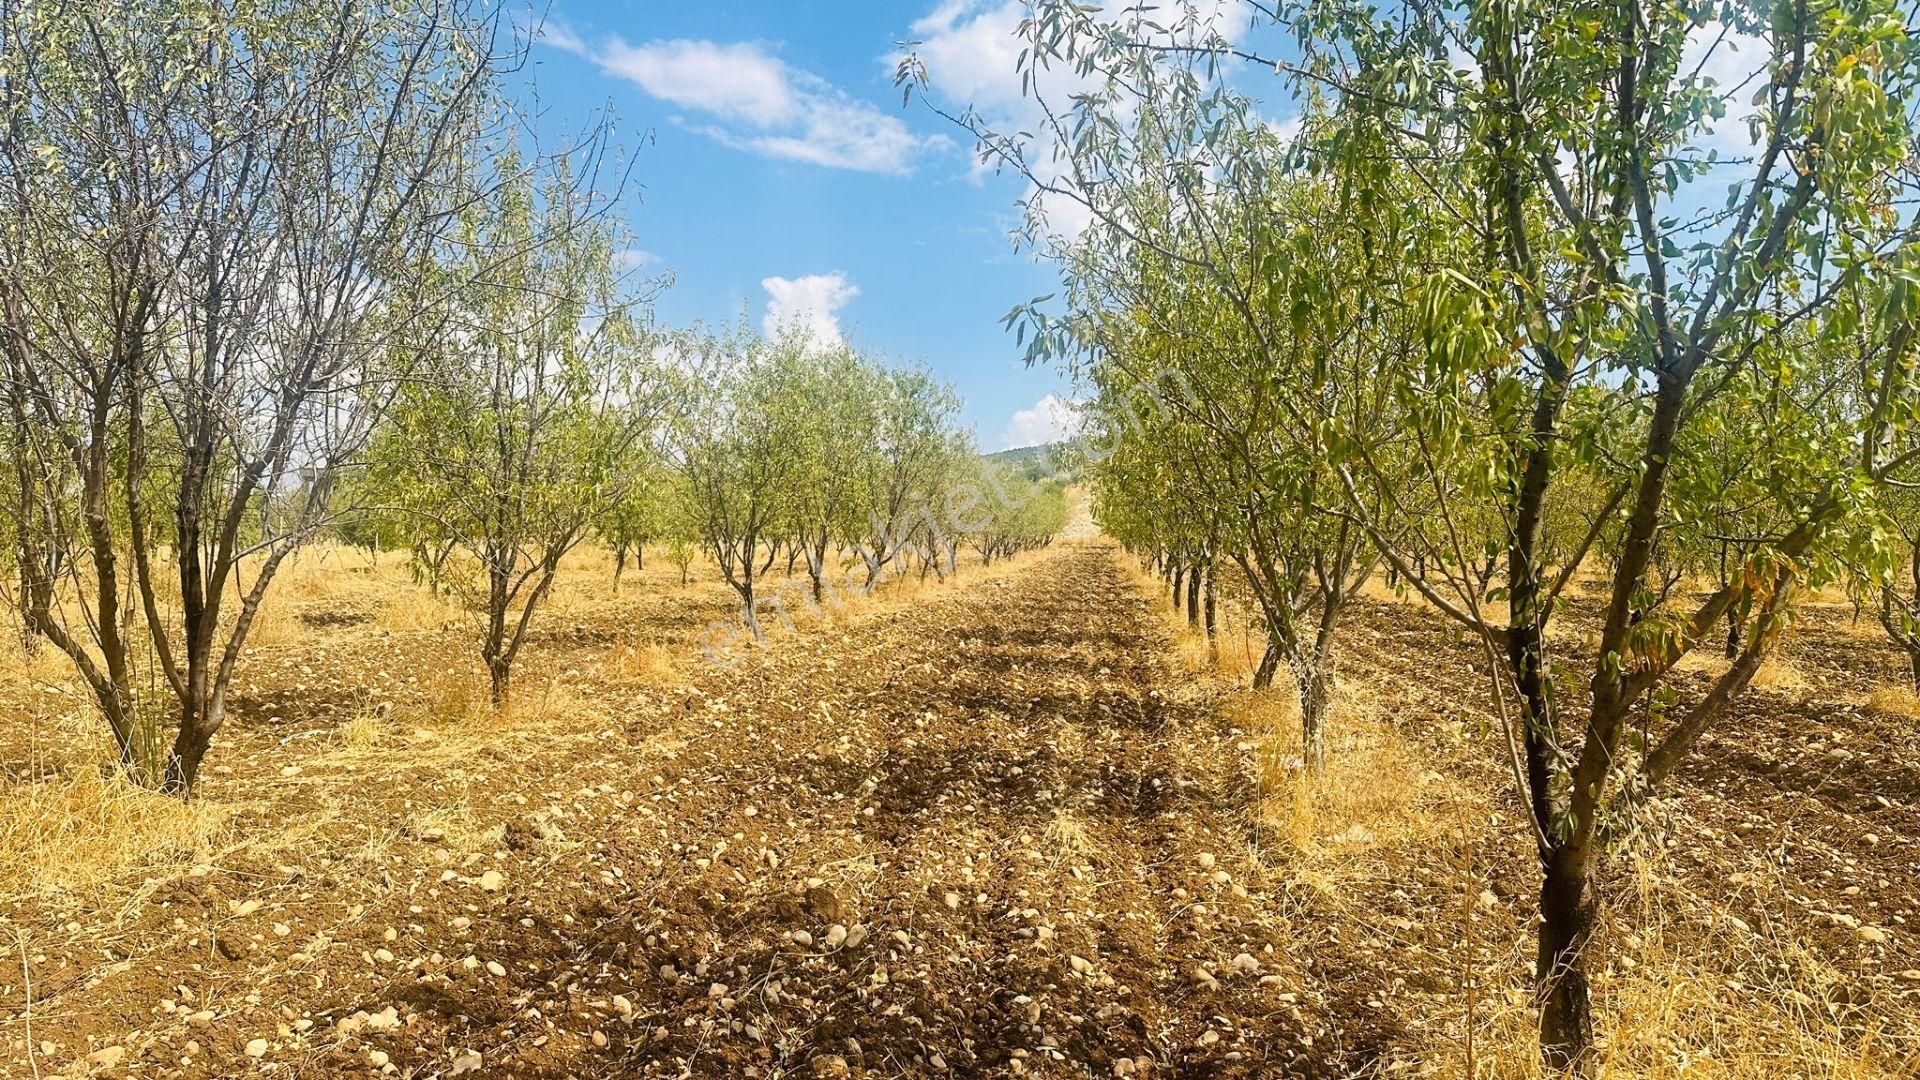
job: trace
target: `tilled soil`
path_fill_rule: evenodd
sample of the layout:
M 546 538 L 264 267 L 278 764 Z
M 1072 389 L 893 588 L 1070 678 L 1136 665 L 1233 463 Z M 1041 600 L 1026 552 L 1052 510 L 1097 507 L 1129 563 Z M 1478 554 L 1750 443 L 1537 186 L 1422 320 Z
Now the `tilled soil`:
M 1170 1071 L 1187 1076 L 1343 1075 L 1364 1064 L 1367 1050 L 1343 1045 L 1292 976 L 1255 868 L 1248 863 L 1249 746 L 1200 699 L 1182 700 L 1167 669 L 1167 624 L 1121 576 L 1108 546 L 1063 546 L 1026 569 L 842 631 L 802 636 L 635 707 L 624 723 L 572 743 L 523 742 L 446 768 L 482 778 L 473 813 L 507 815 L 501 851 L 456 858 L 437 829 L 404 820 L 379 858 L 326 865 L 220 866 L 163 887 L 109 969 L 40 998 L 36 1036 L 71 1049 L 89 1032 L 99 1070 L 202 1077 L 267 1070 L 287 1075 L 689 1076 L 1120 1075 Z M 399 774 L 366 781 L 377 803 L 445 780 Z

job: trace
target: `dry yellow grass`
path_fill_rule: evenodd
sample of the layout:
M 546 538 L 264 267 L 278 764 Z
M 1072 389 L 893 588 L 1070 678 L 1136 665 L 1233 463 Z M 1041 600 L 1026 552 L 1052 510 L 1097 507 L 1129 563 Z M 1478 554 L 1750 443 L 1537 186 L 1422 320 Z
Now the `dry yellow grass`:
M 1203 628 L 1187 624 L 1184 604 L 1175 608 L 1168 585 L 1132 557 L 1123 554 L 1116 556 L 1124 576 L 1152 602 L 1154 609 L 1166 616 L 1172 625 L 1174 637 L 1174 654 L 1178 668 L 1193 674 L 1210 673 L 1235 681 L 1249 679 L 1264 648 L 1262 633 L 1244 606 L 1224 596 L 1216 600 L 1215 638 L 1210 642 Z
M 1622 869 L 1634 885 L 1623 909 L 1611 913 L 1604 949 L 1609 962 L 1595 978 L 1596 1028 L 1605 1035 L 1601 1078 L 1661 1080 L 1904 1080 L 1914 1074 L 1891 1021 L 1847 1004 L 1849 979 L 1797 939 L 1791 926 L 1773 923 L 1751 926 L 1677 883 L 1659 852 L 1633 851 Z M 1480 1076 L 1540 1077 L 1531 1000 L 1515 986 L 1490 1005 L 1478 1042 Z M 1742 877 L 1758 894 L 1757 907 L 1770 911 L 1790 910 L 1787 879 L 1758 863 Z M 1457 1046 L 1440 1049 L 1442 1072 L 1462 1068 Z
M 389 599 L 383 607 L 378 621 L 381 628 L 394 633 L 436 632 L 461 623 L 470 617 L 464 606 L 446 596 L 409 584 L 391 589 Z
M 680 678 L 676 658 L 676 650 L 660 643 L 637 643 L 617 646 L 608 657 L 604 669 L 615 682 L 630 685 L 657 686 L 671 685 Z
M 1887 686 L 1875 690 L 1868 696 L 1867 706 L 1875 711 L 1913 718 L 1920 718 L 1920 697 L 1911 686 Z
M 1766 658 L 1754 673 L 1750 684 L 1753 688 L 1784 693 L 1798 693 L 1809 689 L 1809 684 L 1803 673 L 1791 660 L 1776 653 Z
M 220 845 L 228 837 L 229 810 L 217 802 L 199 798 L 189 803 L 135 786 L 109 767 L 78 765 L 42 770 L 37 762 L 28 762 L 23 778 L 0 785 L 0 900 L 9 901 L 56 893 L 95 894 L 105 885 L 190 861 L 194 856 Z M 96 747 L 92 760 L 111 759 L 105 747 Z

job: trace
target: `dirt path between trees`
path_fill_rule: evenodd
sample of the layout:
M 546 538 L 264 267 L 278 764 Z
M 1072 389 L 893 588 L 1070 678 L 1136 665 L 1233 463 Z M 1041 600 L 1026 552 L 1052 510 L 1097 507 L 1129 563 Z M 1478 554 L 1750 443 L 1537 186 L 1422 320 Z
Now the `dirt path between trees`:
M 1167 626 L 1121 573 L 1109 546 L 1061 545 L 1024 569 L 840 631 L 817 631 L 633 705 L 620 724 L 573 741 L 519 740 L 428 774 L 366 771 L 369 803 L 392 806 L 400 821 L 374 859 L 211 868 L 162 888 L 96 975 L 41 996 L 35 1037 L 97 1073 L 151 1075 L 666 1076 L 1341 1075 L 1367 1055 L 1332 1032 L 1389 1033 L 1321 1012 L 1338 972 L 1307 977 L 1269 915 L 1276 907 L 1249 859 L 1252 746 L 1170 677 Z M 450 771 L 474 797 L 468 829 L 500 825 L 498 850 L 465 853 L 433 821 L 434 793 Z M 1368 994 L 1357 979 L 1340 987 L 1354 1009 Z

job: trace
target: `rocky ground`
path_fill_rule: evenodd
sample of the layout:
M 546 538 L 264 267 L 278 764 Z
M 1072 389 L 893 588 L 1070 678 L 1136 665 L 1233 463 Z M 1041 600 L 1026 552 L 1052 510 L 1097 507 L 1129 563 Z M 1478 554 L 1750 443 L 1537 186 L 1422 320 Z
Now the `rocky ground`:
M 41 897 L 8 913 L 27 979 L 0 970 L 0 1075 L 537 1077 L 1346 1076 L 1457 1070 L 1471 1030 L 1496 1076 L 1523 1073 L 1525 1054 L 1498 1065 L 1502 1027 L 1521 1017 L 1531 883 L 1508 783 L 1486 741 L 1473 650 L 1411 604 L 1375 600 L 1362 613 L 1344 669 L 1351 718 L 1335 741 L 1338 794 L 1309 809 L 1287 787 L 1260 701 L 1178 665 L 1171 622 L 1105 543 L 1069 543 L 917 602 L 802 631 L 725 668 L 687 660 L 671 677 L 615 677 L 618 626 L 565 619 L 541 652 L 559 688 L 549 705 L 506 722 L 407 727 L 353 746 L 298 737 L 339 726 L 373 674 L 409 670 L 389 637 L 342 625 L 327 644 L 263 657 L 251 742 L 229 749 L 208 798 L 235 800 L 238 842 L 194 856 L 105 905 L 72 895 Z M 1603 993 L 1637 1002 L 1636 961 L 1699 981 L 1688 1009 L 1739 1011 L 1759 993 L 1851 1051 L 1867 1039 L 1875 1063 L 1909 1056 L 1920 1006 L 1915 721 L 1840 701 L 1885 658 L 1814 635 L 1796 649 L 1797 681 L 1774 686 L 1708 754 L 1629 867 L 1656 866 L 1660 934 L 1718 943 L 1682 961 L 1658 954 L 1643 880 L 1622 871 L 1610 900 L 1635 918 L 1613 933 Z M 684 644 L 724 598 L 698 590 L 659 607 L 649 633 Z M 362 666 L 329 676 L 314 647 Z

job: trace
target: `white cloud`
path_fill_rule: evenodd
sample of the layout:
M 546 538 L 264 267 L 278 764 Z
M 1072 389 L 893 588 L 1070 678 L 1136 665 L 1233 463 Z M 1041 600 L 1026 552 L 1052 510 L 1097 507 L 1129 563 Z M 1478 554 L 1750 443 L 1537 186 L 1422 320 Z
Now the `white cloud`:
M 922 154 L 951 144 L 945 136 L 921 137 L 910 131 L 902 120 L 851 96 L 818 77 L 792 67 L 757 44 L 680 39 L 632 45 L 614 36 L 595 47 L 563 29 L 545 34 L 547 43 L 589 58 L 604 71 L 628 79 L 652 97 L 703 115 L 710 123 L 690 125 L 729 146 L 769 156 L 827 167 L 906 175 Z
M 613 258 L 617 268 L 624 271 L 641 269 L 659 262 L 659 256 L 652 252 L 636 247 L 629 247 L 616 252 Z
M 761 283 L 769 297 L 762 325 L 768 336 L 776 336 L 784 331 L 797 328 L 806 334 L 815 349 L 831 348 L 843 342 L 836 313 L 859 294 L 859 289 L 839 271 L 827 274 L 809 275 L 794 279 L 777 276 L 765 278 Z
M 1072 437 L 1080 430 L 1082 415 L 1077 406 L 1050 393 L 1041 398 L 1033 407 L 1016 411 L 1011 418 L 1002 441 L 1004 450 L 1048 444 Z

